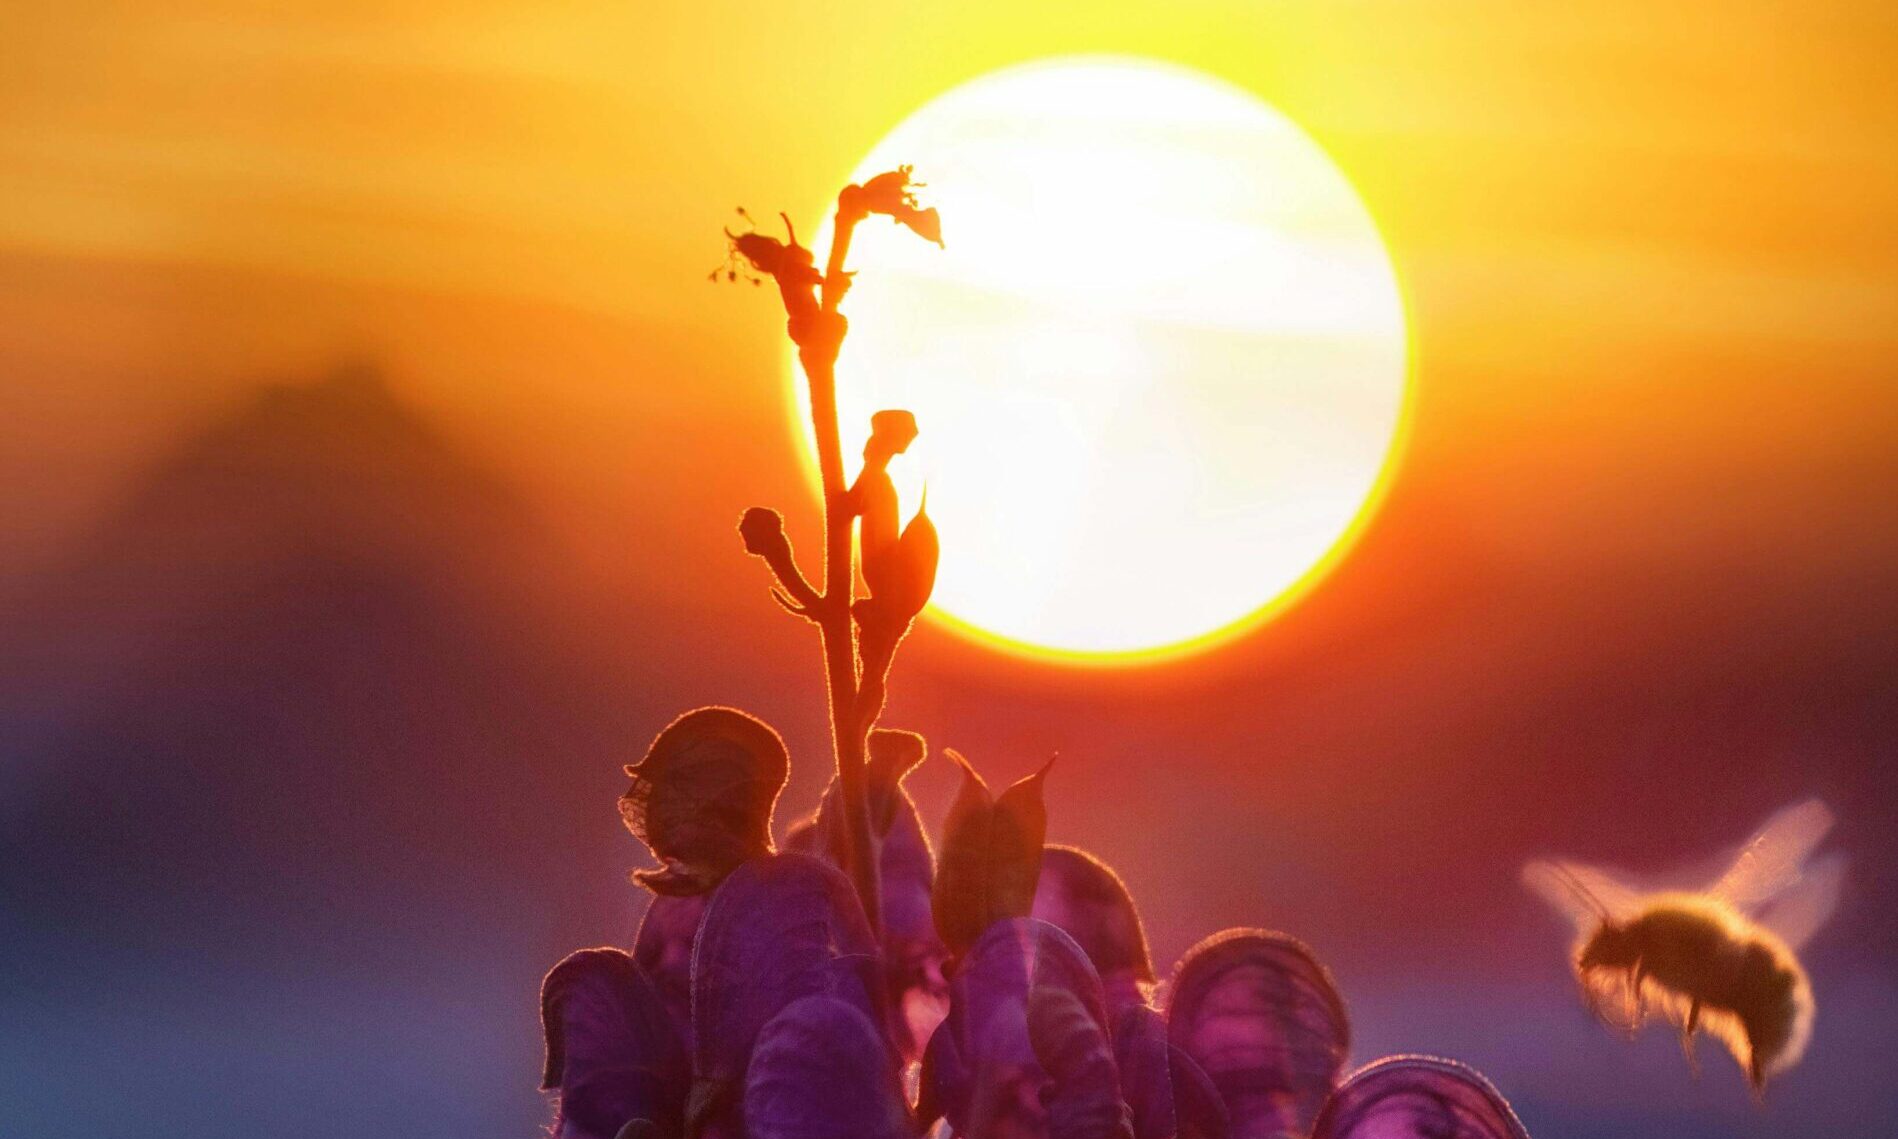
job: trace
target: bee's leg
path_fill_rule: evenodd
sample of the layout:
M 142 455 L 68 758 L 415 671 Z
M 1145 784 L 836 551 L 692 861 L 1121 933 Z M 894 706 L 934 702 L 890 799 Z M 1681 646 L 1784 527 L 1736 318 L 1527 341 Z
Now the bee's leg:
M 1694 997 L 1690 1002 L 1688 1011 L 1683 1022 L 1681 1041 L 1684 1054 L 1695 1077 L 1698 1078 L 1700 1071 L 1695 1050 L 1695 1034 L 1697 1030 L 1702 1003 Z
M 1638 1026 L 1645 1021 L 1645 1004 L 1643 994 L 1643 984 L 1645 976 L 1643 959 L 1637 958 L 1630 968 L 1630 986 L 1635 1026 Z

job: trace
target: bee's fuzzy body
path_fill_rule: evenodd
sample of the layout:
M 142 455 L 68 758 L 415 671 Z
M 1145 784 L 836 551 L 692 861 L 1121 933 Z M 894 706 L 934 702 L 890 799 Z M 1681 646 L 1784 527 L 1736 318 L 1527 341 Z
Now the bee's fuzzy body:
M 1702 1028 L 1724 1041 L 1757 1089 L 1773 1074 L 1798 1061 L 1810 1032 L 1814 1005 L 1808 980 L 1794 953 L 1773 933 L 1703 894 L 1660 895 L 1627 921 L 1604 922 L 1577 946 L 1575 972 L 1597 1006 L 1619 1002 L 1630 1029 L 1650 1010 L 1659 1010 L 1689 1035 Z

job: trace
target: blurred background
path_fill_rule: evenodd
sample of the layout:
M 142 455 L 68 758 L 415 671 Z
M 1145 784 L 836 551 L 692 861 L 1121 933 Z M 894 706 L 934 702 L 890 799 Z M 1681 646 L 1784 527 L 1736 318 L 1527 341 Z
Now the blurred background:
M 1009 781 L 1056 751 L 1050 837 L 1101 852 L 1133 886 L 1161 960 L 1225 925 L 1262 924 L 1300 935 L 1331 965 L 1355 1016 L 1358 1061 L 1410 1049 L 1467 1059 L 1501 1085 L 1538 1139 L 1884 1134 L 1898 1129 L 1890 1066 L 1898 1030 L 1898 196 L 1897 16 L 1888 4 L 1225 3 L 676 5 L 425 1 L 141 4 L 72 0 L 0 13 L 0 1132 L 10 1136 L 531 1136 L 541 1124 L 537 980 L 568 949 L 629 941 L 642 901 L 625 876 L 644 857 L 613 809 L 627 763 L 676 712 L 714 700 L 744 706 L 780 727 L 795 757 L 780 824 L 812 806 L 829 763 L 816 639 L 777 611 L 732 528 L 747 505 L 780 506 L 808 554 L 817 511 L 796 452 L 774 299 L 705 283 L 733 205 L 814 220 L 854 163 L 915 106 L 990 69 L 1059 53 L 1131 52 L 1207 70 L 1271 101 L 1324 144 L 1379 218 L 1410 296 L 1418 382 L 1414 433 L 1386 504 L 1351 557 L 1293 611 L 1218 652 L 1141 670 L 1075 669 L 1001 655 L 925 623 L 899 658 L 888 717 Z M 1810 1056 L 1758 1105 L 1722 1058 L 1694 1081 L 1666 1031 L 1626 1044 L 1590 1022 L 1565 971 L 1566 932 L 1516 885 L 1522 859 L 1550 852 L 1650 869 L 1712 852 L 1806 793 L 1832 802 L 1856 869 L 1839 915 L 1808 952 L 1820 1013 Z M 939 818 L 955 780 L 939 759 L 911 779 L 927 817 Z

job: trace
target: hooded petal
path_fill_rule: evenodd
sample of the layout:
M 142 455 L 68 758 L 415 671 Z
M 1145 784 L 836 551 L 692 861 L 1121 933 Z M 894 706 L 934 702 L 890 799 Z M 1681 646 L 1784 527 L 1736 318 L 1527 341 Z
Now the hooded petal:
M 1032 915 L 1060 927 L 1081 945 L 1100 974 L 1107 989 L 1110 1007 L 1142 1000 L 1155 979 L 1144 928 L 1130 892 L 1114 870 L 1088 852 L 1070 846 L 1048 845 L 1044 849 Z
M 778 733 L 760 720 L 730 707 L 702 707 L 681 716 L 659 734 L 640 763 L 625 768 L 633 783 L 618 801 L 623 823 L 665 864 L 661 869 L 636 872 L 634 879 L 657 893 L 683 895 L 706 893 L 743 860 L 771 850 L 770 827 L 774 805 L 788 775 L 788 756 Z
M 1481 1074 L 1461 1063 L 1432 1057 L 1400 1056 L 1381 1059 L 1351 1075 L 1333 1094 L 1318 1119 L 1312 1139 L 1528 1139 L 1528 1134 L 1505 1099 Z
M 686 896 L 654 895 L 635 935 L 632 953 L 633 960 L 650 980 L 659 995 L 679 1039 L 690 1049 L 690 994 L 691 960 L 693 945 L 708 899 L 706 895 Z
M 1030 1038 L 1038 1062 L 1052 1081 L 1046 1099 L 1049 1139 L 1133 1139 L 1131 1114 L 1122 1097 L 1118 1070 L 1108 1034 L 1101 1029 L 1098 1008 L 1090 1008 L 1081 995 L 1058 985 L 1036 984 L 1027 1003 Z
M 965 954 L 951 983 L 951 1011 L 931 1043 L 923 1066 L 927 1102 L 949 1120 L 958 1134 L 982 1136 L 1010 1125 L 1044 1130 L 1053 1139 L 1124 1139 L 1131 1134 L 1128 1112 L 1122 1099 L 1098 980 L 1080 947 L 1057 928 L 1029 918 L 996 921 Z M 1038 1112 L 1034 1119 L 1002 1118 Z
M 688 1071 L 686 1056 L 655 988 L 629 955 L 615 948 L 578 950 L 557 964 L 542 981 L 541 1012 L 546 1054 L 542 1087 L 559 1090 L 561 1120 L 590 1135 L 613 1136 L 632 1119 L 647 1119 L 672 1130 L 679 1128 Z
M 882 1034 L 857 1005 L 829 997 L 813 996 L 794 1001 L 767 1023 L 759 1034 L 745 1081 L 744 1116 L 750 1139 L 912 1139 L 913 1133 L 896 1066 Z
M 931 907 L 935 873 L 935 857 L 917 809 L 901 782 L 927 755 L 927 742 L 916 733 L 878 728 L 869 735 L 866 778 L 872 827 L 877 840 L 883 961 L 888 995 L 893 1007 L 902 1010 L 903 1050 L 907 1059 L 918 1060 L 947 1003 L 947 986 L 944 974 L 949 954 L 936 932 Z M 784 842 L 785 848 L 816 855 L 842 867 L 847 841 L 837 784 L 833 778 L 814 818 L 789 829 Z
M 1237 1139 L 1266 1139 L 1305 1135 L 1342 1071 L 1350 1040 L 1348 1016 L 1328 973 L 1303 944 L 1285 935 L 1261 930 L 1238 929 L 1216 935 L 1190 950 L 1175 970 L 1168 1012 L 1170 1040 L 1204 1069 L 1221 1094 Z
M 793 1002 L 807 996 L 829 996 L 856 1006 L 874 1024 L 886 1024 L 877 947 L 850 882 L 833 866 L 806 855 L 787 853 L 757 857 L 734 871 L 712 897 L 699 930 L 692 962 L 693 1092 L 687 1108 L 690 1126 L 736 1108 L 753 1046 L 764 1025 Z

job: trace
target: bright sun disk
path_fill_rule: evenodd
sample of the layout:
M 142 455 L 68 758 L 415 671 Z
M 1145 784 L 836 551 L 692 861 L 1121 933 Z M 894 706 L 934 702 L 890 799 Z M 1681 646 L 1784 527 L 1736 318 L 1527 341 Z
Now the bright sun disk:
M 845 306 L 852 325 L 838 365 L 839 419 L 847 461 L 860 453 L 872 411 L 893 406 L 914 411 L 923 434 L 891 471 L 911 512 L 925 483 L 944 552 L 930 613 L 965 634 L 1030 653 L 1103 663 L 1144 659 L 1219 642 L 1284 608 L 1338 559 L 1373 511 L 1396 455 L 1407 397 L 1406 328 L 1395 272 L 1370 215 L 1336 164 L 1288 119 L 1250 94 L 1196 72 L 1136 60 L 1079 58 L 1016 67 L 968 82 L 918 109 L 862 159 L 850 181 L 908 164 L 925 184 L 918 197 L 941 210 L 946 250 L 875 217 L 858 228 L 850 259 L 858 277 Z M 812 458 L 807 394 L 793 358 L 791 369 L 807 458 Z M 814 248 L 828 249 L 828 222 Z

